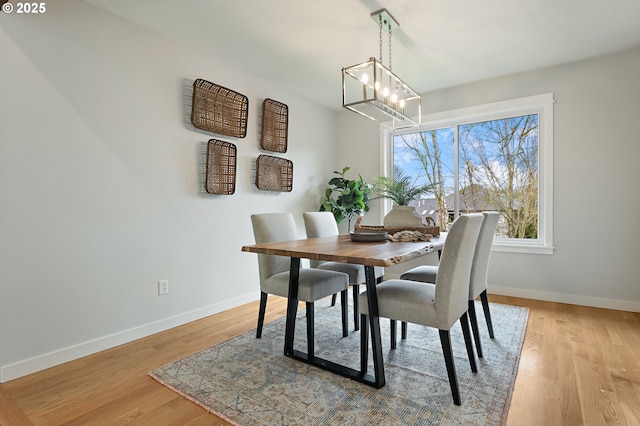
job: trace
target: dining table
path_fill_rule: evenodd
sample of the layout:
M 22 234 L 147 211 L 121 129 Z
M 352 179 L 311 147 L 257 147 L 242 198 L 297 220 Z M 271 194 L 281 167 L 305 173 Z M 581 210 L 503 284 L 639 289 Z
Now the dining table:
M 374 267 L 387 267 L 408 261 L 435 251 L 440 252 L 443 248 L 447 233 L 443 233 L 429 241 L 392 242 L 388 240 L 365 242 L 352 241 L 350 234 L 344 234 L 328 237 L 264 243 L 243 246 L 241 251 L 262 254 L 290 257 L 289 286 L 286 319 L 284 347 L 284 355 L 294 359 L 326 370 L 379 389 L 385 385 L 384 367 Z M 295 320 L 298 306 L 298 283 L 301 259 L 347 263 L 363 265 L 365 270 L 369 323 L 373 361 L 373 375 L 367 372 L 368 359 L 368 340 L 366 336 L 361 336 L 361 364 L 358 369 L 321 358 L 317 356 L 294 349 Z

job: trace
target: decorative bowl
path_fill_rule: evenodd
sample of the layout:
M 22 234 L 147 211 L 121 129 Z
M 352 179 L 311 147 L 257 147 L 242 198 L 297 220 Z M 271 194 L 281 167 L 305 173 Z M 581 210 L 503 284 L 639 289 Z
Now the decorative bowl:
M 351 240 L 355 242 L 379 242 L 387 240 L 389 234 L 385 231 L 351 231 L 350 236 Z

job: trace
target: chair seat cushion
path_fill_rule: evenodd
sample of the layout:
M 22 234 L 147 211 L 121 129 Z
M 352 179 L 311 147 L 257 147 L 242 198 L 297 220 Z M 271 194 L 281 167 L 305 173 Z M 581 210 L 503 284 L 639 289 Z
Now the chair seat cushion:
M 438 271 L 438 266 L 425 265 L 419 266 L 409 270 L 401 275 L 400 278 L 404 280 L 418 281 L 426 283 L 436 283 L 436 278 Z
M 379 316 L 386 318 L 429 326 L 444 330 L 449 330 L 455 321 L 449 323 L 444 315 L 437 313 L 435 305 L 435 285 L 406 280 L 395 279 L 386 281 L 376 286 L 378 301 Z M 359 295 L 360 312 L 368 315 L 367 291 Z
M 355 264 L 326 261 L 321 263 L 317 266 L 317 269 L 335 271 L 345 273 L 349 276 L 349 284 L 353 285 L 356 284 L 363 284 L 366 282 L 364 266 Z M 377 278 L 383 276 L 384 272 L 384 268 L 380 267 L 375 267 L 375 277 Z
M 349 284 L 349 278 L 347 274 L 339 272 L 323 270 L 312 268 L 301 268 L 299 277 L 298 300 L 308 302 L 313 302 L 347 289 Z M 270 277 L 264 281 L 260 290 L 266 293 L 273 294 L 284 297 L 288 297 L 289 275 L 289 271 L 276 274 Z

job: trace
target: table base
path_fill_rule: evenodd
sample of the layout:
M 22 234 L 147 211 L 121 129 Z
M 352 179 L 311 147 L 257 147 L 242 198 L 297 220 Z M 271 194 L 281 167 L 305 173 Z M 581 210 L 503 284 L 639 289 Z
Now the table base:
M 294 350 L 284 355 L 288 357 L 314 366 L 322 369 L 342 376 L 378 389 L 382 388 L 384 384 L 379 384 L 373 375 L 368 373 L 363 373 L 359 371 L 316 356 L 311 357 L 306 353 L 297 350 Z

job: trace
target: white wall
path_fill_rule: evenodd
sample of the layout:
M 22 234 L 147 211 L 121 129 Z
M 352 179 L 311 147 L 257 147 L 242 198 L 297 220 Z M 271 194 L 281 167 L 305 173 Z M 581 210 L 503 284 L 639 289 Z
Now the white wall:
M 301 211 L 316 210 L 322 191 L 334 168 L 335 114 L 249 73 L 133 25 L 84 2 L 61 2 L 42 15 L 3 15 L 0 26 L 0 381 L 4 381 L 259 298 L 256 255 L 240 252 L 241 245 L 254 242 L 249 215 L 258 212 L 292 211 L 302 229 Z M 259 149 L 260 105 L 266 96 L 288 104 L 290 112 L 289 151 L 282 156 L 294 162 L 294 184 L 292 193 L 263 192 L 254 188 L 255 158 L 263 152 Z M 243 93 L 249 97 L 248 136 L 242 140 L 199 131 L 189 124 L 192 82 L 201 77 Z M 208 195 L 202 186 L 206 141 L 213 137 L 236 143 L 238 151 L 238 178 L 236 192 L 233 196 Z M 165 296 L 157 296 L 157 280 L 168 279 L 170 292 Z
M 640 108 L 640 47 L 629 51 L 570 64 L 542 69 L 424 94 L 422 111 L 426 114 L 552 92 L 555 100 L 554 113 L 554 244 L 556 249 L 553 255 L 534 255 L 503 253 L 492 253 L 489 291 L 494 293 L 602 307 L 622 309 L 640 312 L 640 223 L 637 214 L 640 209 L 640 166 L 640 134 L 638 127 Z M 367 176 L 375 176 L 380 173 L 380 151 L 376 129 L 354 114 L 343 113 L 339 117 L 339 142 L 341 146 L 349 145 L 350 152 L 367 152 L 358 163 L 360 173 Z M 366 219 L 375 222 L 379 215 Z

